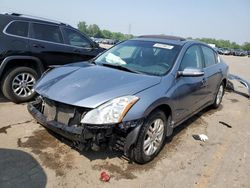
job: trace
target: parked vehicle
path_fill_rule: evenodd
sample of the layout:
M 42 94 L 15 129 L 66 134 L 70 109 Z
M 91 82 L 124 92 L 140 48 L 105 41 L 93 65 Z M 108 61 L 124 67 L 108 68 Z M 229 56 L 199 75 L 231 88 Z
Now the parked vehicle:
M 176 37 L 157 35 L 143 36 L 122 42 L 111 48 L 101 55 L 95 58 L 92 63 L 83 62 L 67 65 L 51 70 L 35 85 L 35 90 L 40 96 L 35 102 L 29 103 L 28 109 L 34 118 L 45 127 L 74 142 L 78 148 L 92 148 L 96 150 L 101 146 L 105 144 L 112 148 L 122 150 L 124 154 L 138 163 L 146 163 L 153 159 L 160 151 L 164 144 L 165 137 L 172 135 L 174 128 L 207 106 L 218 108 L 221 103 L 227 81 L 228 67 L 211 47 L 203 43 Z
M 230 55 L 234 55 L 235 49 L 230 49 Z
M 221 48 L 217 48 L 217 50 L 215 50 L 219 53 L 217 54 L 223 55 L 223 49 Z
M 243 50 L 243 54 L 245 55 L 242 56 L 247 56 L 248 55 L 248 51 Z
M 239 49 L 235 49 L 234 51 L 234 55 L 237 56 L 245 56 L 248 54 L 243 50 Z
M 230 49 L 226 48 L 223 48 L 223 54 L 226 55 L 230 55 Z
M 35 93 L 34 92 L 33 87 L 37 80 L 48 67 L 54 65 L 62 65 L 68 63 L 79 61 L 88 60 L 94 57 L 104 50 L 95 43 L 87 36 L 70 26 L 66 24 L 55 21 L 14 13 L 15 14 L 0 14 L 0 73 L 1 89 L 5 97 L 16 103 L 23 102 L 30 100 L 34 97 Z
M 217 52 L 222 55 L 230 55 L 231 52 L 230 49 L 226 48 L 221 48 L 217 49 Z
M 107 44 L 114 45 L 119 42 L 118 40 L 114 39 L 107 39 Z

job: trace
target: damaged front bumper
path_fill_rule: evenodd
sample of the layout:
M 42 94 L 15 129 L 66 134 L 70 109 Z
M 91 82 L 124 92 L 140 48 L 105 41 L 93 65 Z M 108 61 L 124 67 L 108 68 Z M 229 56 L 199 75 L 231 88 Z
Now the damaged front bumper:
M 81 146 L 77 148 L 88 149 L 94 145 L 96 146 L 107 145 L 109 148 L 122 150 L 124 154 L 128 156 L 132 147 L 137 140 L 140 128 L 144 121 L 143 119 L 131 121 L 113 125 L 89 125 L 81 124 L 80 122 L 82 114 L 86 113 L 86 109 L 77 109 L 77 107 L 68 107 L 64 104 L 60 104 L 56 102 L 57 104 L 46 101 L 40 98 L 34 102 L 29 103 L 27 107 L 31 115 L 42 125 L 48 129 L 60 135 L 65 138 L 74 142 Z M 46 107 L 49 102 L 49 106 L 55 110 L 50 110 Z M 51 117 L 51 113 L 53 114 Z

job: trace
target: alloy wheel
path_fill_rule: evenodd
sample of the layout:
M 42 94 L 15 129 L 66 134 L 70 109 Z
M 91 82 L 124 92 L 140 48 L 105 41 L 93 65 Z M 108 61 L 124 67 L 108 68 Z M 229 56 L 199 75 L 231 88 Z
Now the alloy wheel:
M 150 156 L 154 154 L 158 149 L 161 145 L 163 137 L 164 131 L 164 124 L 163 120 L 158 118 L 153 121 L 149 127 L 147 133 L 146 133 L 143 145 L 143 150 L 145 154 L 145 155 Z
M 13 79 L 12 84 L 12 89 L 15 94 L 16 95 L 20 97 L 27 97 L 33 94 L 34 93 L 34 89 L 33 88 L 36 82 L 36 80 L 32 74 L 28 73 L 20 73 Z
M 224 90 L 223 85 L 220 85 L 220 87 L 216 97 L 216 104 L 219 105 L 222 99 Z

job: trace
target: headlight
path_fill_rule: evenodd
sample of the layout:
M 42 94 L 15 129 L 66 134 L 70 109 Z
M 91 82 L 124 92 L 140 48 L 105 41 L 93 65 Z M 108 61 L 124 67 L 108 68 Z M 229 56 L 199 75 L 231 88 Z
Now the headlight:
M 85 115 L 81 121 L 81 123 L 88 124 L 112 124 L 121 122 L 123 118 L 131 107 L 136 103 L 139 98 L 135 96 L 124 96 L 109 101 L 90 111 Z

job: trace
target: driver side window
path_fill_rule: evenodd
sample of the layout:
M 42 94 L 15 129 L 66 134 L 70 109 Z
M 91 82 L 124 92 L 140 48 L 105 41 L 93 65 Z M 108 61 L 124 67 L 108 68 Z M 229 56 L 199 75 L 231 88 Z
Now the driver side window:
M 66 28 L 65 27 L 64 32 L 65 30 L 66 40 L 69 45 L 85 48 L 90 48 L 91 46 L 91 44 L 89 42 L 84 36 L 77 32 L 71 29 Z
M 182 71 L 186 68 L 199 68 L 199 69 L 203 68 L 202 58 L 201 53 L 199 46 L 195 45 L 190 47 L 189 47 L 187 51 L 185 53 L 182 60 L 180 67 L 180 71 Z

